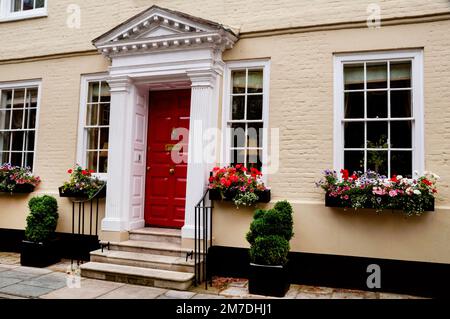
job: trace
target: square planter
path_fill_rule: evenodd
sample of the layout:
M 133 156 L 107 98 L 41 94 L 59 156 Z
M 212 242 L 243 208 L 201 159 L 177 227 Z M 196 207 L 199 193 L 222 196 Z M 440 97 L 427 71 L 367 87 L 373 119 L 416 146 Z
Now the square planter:
M 63 190 L 63 187 L 59 187 L 59 196 L 62 197 L 72 198 L 85 199 L 89 199 L 89 197 L 87 193 L 83 191 L 81 191 Z M 106 196 L 106 187 L 104 187 L 97 196 L 96 198 L 105 198 Z
M 286 266 L 270 266 L 254 264 L 251 263 L 249 269 L 249 290 L 250 294 L 270 296 L 277 297 L 284 297 L 290 287 L 290 284 L 288 270 Z
M 343 204 L 339 197 L 331 197 L 327 195 L 329 194 L 325 194 L 325 206 L 328 207 L 346 208 L 347 206 Z M 433 199 L 429 206 L 425 207 L 425 211 L 429 211 L 430 212 L 435 210 L 435 200 L 433 197 Z M 364 208 L 370 209 L 374 209 L 372 204 L 369 200 L 364 206 Z M 402 207 L 396 207 L 395 210 L 402 210 Z
M 44 243 L 37 243 L 24 240 L 21 246 L 21 265 L 23 266 L 43 268 L 54 264 L 60 261 L 57 244 L 58 242 L 55 240 Z
M 222 198 L 220 191 L 217 189 L 210 189 L 209 192 L 209 199 L 212 200 L 222 201 L 221 200 L 227 201 L 231 201 L 236 195 L 236 191 L 234 190 L 227 190 L 224 195 L 226 197 Z M 257 202 L 262 203 L 269 203 L 271 199 L 271 193 L 270 189 L 267 189 L 263 191 L 256 191 L 255 193 L 258 195 L 259 199 Z

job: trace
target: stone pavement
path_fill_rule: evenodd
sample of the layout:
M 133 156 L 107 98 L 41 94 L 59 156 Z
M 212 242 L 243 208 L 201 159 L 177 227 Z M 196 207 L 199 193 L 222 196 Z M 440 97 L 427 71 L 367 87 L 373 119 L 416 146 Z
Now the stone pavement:
M 48 299 L 191 299 L 266 298 L 262 296 L 250 295 L 247 287 L 248 283 L 245 279 L 222 278 L 215 278 L 213 286 L 205 290 L 204 286 L 194 287 L 189 291 L 178 291 L 89 279 L 72 276 L 66 272 L 70 269 L 70 261 L 64 261 L 44 269 L 25 267 L 20 266 L 20 255 L 13 253 L 0 253 L 0 298 L 7 299 L 35 298 Z M 408 299 L 417 297 L 401 295 L 359 291 L 307 286 L 292 285 L 285 298 L 291 299 Z

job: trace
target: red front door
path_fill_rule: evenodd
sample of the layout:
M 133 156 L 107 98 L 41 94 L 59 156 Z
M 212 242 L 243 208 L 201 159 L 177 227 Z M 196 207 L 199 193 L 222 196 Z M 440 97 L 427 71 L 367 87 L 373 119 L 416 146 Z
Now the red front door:
M 184 225 L 185 215 L 186 180 L 187 174 L 187 135 L 185 143 L 178 144 L 184 139 L 180 133 L 185 129 L 189 129 L 190 103 L 191 90 L 174 90 L 172 91 L 150 92 L 149 125 L 148 131 L 146 193 L 145 221 L 147 225 L 180 228 Z M 172 155 L 173 151 L 185 159 L 180 163 L 174 161 Z

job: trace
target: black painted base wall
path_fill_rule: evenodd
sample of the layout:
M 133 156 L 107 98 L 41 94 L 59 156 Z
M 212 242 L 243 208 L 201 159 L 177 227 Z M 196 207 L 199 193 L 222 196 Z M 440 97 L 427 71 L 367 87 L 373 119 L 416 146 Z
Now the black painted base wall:
M 296 284 L 363 290 L 369 291 L 388 292 L 438 298 L 445 297 L 450 297 L 450 264 L 445 264 L 392 260 L 371 258 L 303 253 L 290 253 L 288 266 L 291 283 Z M 248 249 L 214 246 L 209 249 L 208 262 L 208 271 L 211 276 L 218 276 L 248 278 L 249 264 Z M 371 273 L 367 273 L 367 267 L 372 264 L 378 264 L 381 269 L 381 289 L 368 289 L 367 284 L 367 278 Z
M 74 259 L 88 261 L 89 259 L 89 252 L 100 248 L 98 236 L 82 235 L 74 235 L 67 233 L 56 233 L 57 241 L 57 249 L 59 258 Z M 23 230 L 0 229 L 0 251 L 7 252 L 15 252 L 20 253 L 22 240 L 25 238 Z

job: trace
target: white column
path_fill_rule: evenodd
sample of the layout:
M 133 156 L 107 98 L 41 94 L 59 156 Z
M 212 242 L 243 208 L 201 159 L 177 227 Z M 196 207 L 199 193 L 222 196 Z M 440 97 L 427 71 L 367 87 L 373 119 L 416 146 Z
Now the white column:
M 129 130 L 131 123 L 129 123 L 131 119 L 128 113 L 133 103 L 132 92 L 132 82 L 129 77 L 122 77 L 118 78 L 111 78 L 108 82 L 110 86 L 111 97 L 110 118 L 109 141 L 108 172 L 106 207 L 105 217 L 102 221 L 102 231 L 126 231 L 129 214 L 128 207 L 129 197 L 127 193 L 129 190 L 129 167 L 127 167 L 128 159 L 130 152 Z
M 189 157 L 187 175 L 186 206 L 185 207 L 185 225 L 182 229 L 182 238 L 194 238 L 195 220 L 195 205 L 199 202 L 205 191 L 207 186 L 211 163 L 207 163 L 204 159 L 205 138 L 204 133 L 209 127 L 216 126 L 212 121 L 212 114 L 217 114 L 218 104 L 218 97 L 216 93 L 217 83 L 217 73 L 213 70 L 192 71 L 187 73 L 192 82 L 191 95 L 190 126 L 189 137 Z

